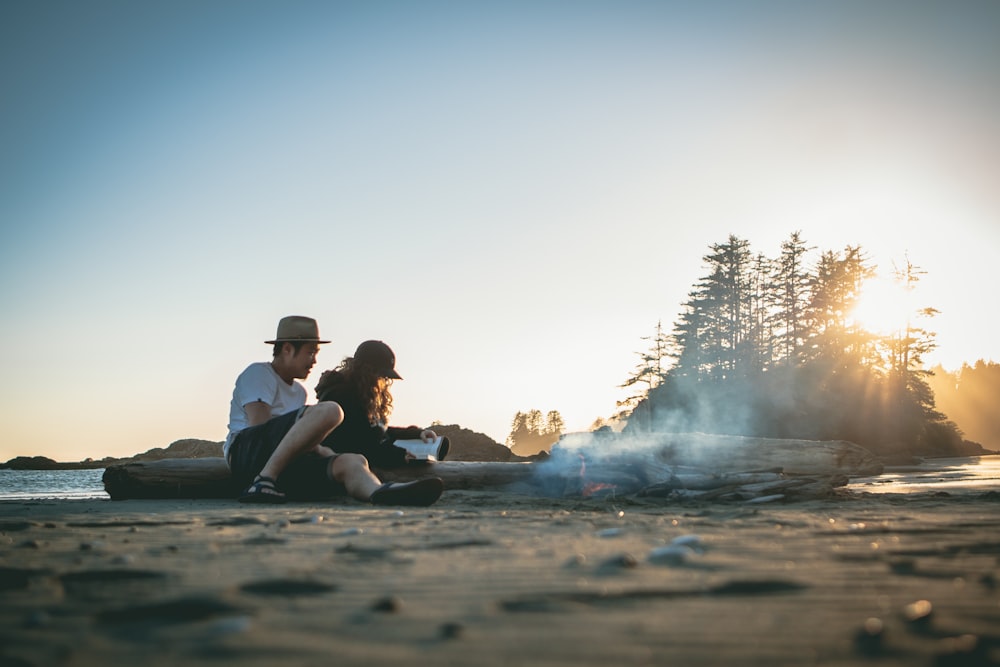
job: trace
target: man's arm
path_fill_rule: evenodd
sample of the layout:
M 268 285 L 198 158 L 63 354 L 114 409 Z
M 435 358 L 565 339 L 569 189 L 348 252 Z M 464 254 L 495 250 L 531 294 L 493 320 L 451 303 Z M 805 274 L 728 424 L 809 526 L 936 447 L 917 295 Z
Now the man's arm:
M 271 417 L 271 406 L 261 401 L 254 401 L 243 406 L 247 416 L 249 426 L 254 426 L 268 421 Z

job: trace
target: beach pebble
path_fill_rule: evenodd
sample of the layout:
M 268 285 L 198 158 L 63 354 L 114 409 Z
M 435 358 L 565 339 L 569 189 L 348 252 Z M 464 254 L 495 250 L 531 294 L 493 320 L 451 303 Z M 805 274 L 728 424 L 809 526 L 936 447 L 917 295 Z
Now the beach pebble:
M 692 551 L 700 553 L 705 551 L 706 547 L 701 537 L 695 534 L 687 534 L 675 538 L 669 543 L 674 546 L 690 548 Z
M 30 539 L 22 542 L 18 544 L 18 548 L 35 549 L 40 549 L 40 543 L 36 540 Z
M 587 557 L 583 554 L 578 553 L 569 557 L 564 564 L 564 567 L 569 568 L 576 568 L 581 567 L 587 563 Z
M 290 520 L 286 518 L 282 518 L 276 522 L 276 528 L 281 529 L 288 528 L 291 524 Z
M 894 574 L 911 575 L 917 571 L 917 564 L 915 560 L 911 559 L 901 559 L 889 563 L 889 568 Z
M 618 528 L 608 528 L 600 530 L 595 533 L 596 536 L 602 538 L 607 538 L 616 537 L 622 534 L 622 529 Z
M 604 562 L 601 566 L 602 569 L 631 569 L 637 567 L 639 563 L 638 559 L 633 555 L 629 553 L 623 553 L 612 557 Z
M 403 603 L 402 599 L 397 596 L 389 595 L 378 600 L 373 604 L 372 609 L 374 611 L 386 613 L 396 613 L 402 610 Z
M 79 549 L 81 551 L 98 551 L 104 547 L 104 543 L 100 541 L 91 541 L 89 542 L 85 542 L 80 544 Z
M 904 606 L 902 613 L 904 619 L 911 629 L 918 632 L 926 631 L 929 627 L 933 611 L 933 607 L 930 601 L 924 600 L 919 600 Z
M 222 636 L 236 634 L 243 634 L 249 631 L 252 625 L 252 619 L 248 616 L 233 616 L 231 617 L 220 618 L 212 622 L 209 628 L 210 633 L 218 636 Z
M 680 565 L 685 563 L 687 559 L 694 552 L 688 547 L 671 544 L 655 548 L 648 554 L 647 559 L 651 563 L 663 565 Z
M 135 560 L 135 556 L 131 554 L 121 554 L 114 557 L 111 562 L 116 565 L 128 565 L 132 564 Z
M 882 651 L 884 634 L 884 625 L 880 618 L 872 617 L 865 620 L 863 626 L 856 632 L 854 643 L 855 647 L 858 652 L 867 656 L 877 655 Z
M 444 639 L 457 639 L 464 633 L 464 626 L 456 622 L 443 623 L 440 629 L 440 636 Z
M 351 527 L 343 530 L 337 533 L 338 536 L 353 536 L 360 535 L 364 532 L 362 528 L 355 527 Z

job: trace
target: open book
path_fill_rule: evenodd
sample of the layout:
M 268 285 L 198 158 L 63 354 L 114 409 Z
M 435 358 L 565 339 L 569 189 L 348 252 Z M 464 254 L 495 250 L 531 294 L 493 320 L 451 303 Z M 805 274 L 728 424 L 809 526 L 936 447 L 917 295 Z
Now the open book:
M 422 461 L 439 461 L 444 459 L 448 452 L 450 444 L 448 438 L 443 436 L 439 436 L 429 442 L 425 442 L 421 439 L 404 439 L 396 440 L 393 444 L 406 450 L 415 460 Z

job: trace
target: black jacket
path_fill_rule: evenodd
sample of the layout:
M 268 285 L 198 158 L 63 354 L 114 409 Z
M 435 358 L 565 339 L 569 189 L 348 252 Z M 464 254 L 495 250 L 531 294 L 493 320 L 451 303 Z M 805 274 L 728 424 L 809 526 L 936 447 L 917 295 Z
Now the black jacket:
M 344 411 L 344 421 L 321 443 L 338 453 L 362 453 L 368 460 L 371 466 L 381 468 L 398 467 L 406 464 L 406 450 L 391 444 L 398 439 L 418 439 L 423 429 L 416 426 L 404 427 L 386 427 L 380 424 L 370 423 L 362 398 L 353 384 L 334 371 L 333 376 L 326 381 L 322 391 L 317 397 L 319 401 L 336 401 Z

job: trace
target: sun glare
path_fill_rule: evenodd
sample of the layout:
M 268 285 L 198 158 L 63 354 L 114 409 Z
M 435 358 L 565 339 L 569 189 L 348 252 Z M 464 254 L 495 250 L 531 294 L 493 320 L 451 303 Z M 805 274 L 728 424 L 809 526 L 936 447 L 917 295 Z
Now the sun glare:
M 886 336 L 902 332 L 913 317 L 913 311 L 910 292 L 897 282 L 881 278 L 877 278 L 866 282 L 851 313 L 851 318 L 855 324 L 872 333 Z

